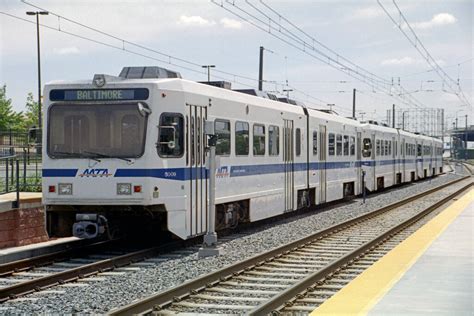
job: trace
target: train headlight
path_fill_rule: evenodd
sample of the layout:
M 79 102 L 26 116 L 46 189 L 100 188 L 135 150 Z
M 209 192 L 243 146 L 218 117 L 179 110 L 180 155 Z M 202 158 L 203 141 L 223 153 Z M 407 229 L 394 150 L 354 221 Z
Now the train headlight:
M 58 195 L 72 195 L 73 191 L 73 188 L 72 183 L 59 183 L 58 186 Z
M 118 183 L 117 186 L 117 195 L 131 195 L 132 191 L 132 185 L 129 183 Z

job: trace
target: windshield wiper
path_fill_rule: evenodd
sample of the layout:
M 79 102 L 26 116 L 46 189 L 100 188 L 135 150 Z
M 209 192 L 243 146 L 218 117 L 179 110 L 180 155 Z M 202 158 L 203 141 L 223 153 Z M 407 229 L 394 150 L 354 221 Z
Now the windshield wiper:
M 115 158 L 129 162 L 132 162 L 132 160 L 127 158 L 121 157 L 116 157 L 108 155 L 101 153 L 94 152 L 84 151 L 84 153 L 95 155 L 98 157 L 105 158 Z
M 62 152 L 59 152 L 55 151 L 54 154 L 57 154 L 66 156 L 70 157 L 74 156 L 74 158 L 83 158 L 80 156 L 82 153 Z M 101 160 L 97 158 L 89 156 L 85 156 L 88 158 L 94 160 L 98 162 L 101 162 Z

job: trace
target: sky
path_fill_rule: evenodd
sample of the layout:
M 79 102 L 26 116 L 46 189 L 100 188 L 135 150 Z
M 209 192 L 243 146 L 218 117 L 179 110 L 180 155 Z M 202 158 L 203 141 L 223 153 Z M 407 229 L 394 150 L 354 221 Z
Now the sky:
M 357 117 L 382 121 L 386 119 L 386 112 L 395 104 L 397 109 L 414 108 L 373 85 L 347 75 L 342 67 L 333 67 L 327 64 L 327 56 L 350 62 L 353 70 L 369 72 L 378 78 L 393 83 L 389 90 L 400 93 L 398 83 L 404 88 L 404 96 L 416 98 L 419 108 L 445 108 L 446 123 L 450 126 L 455 117 L 459 118 L 459 126 L 464 126 L 464 116 L 468 114 L 469 124 L 473 124 L 473 27 L 474 5 L 472 0 L 446 0 L 442 1 L 396 0 L 398 6 L 420 41 L 443 71 L 460 86 L 470 105 L 466 105 L 442 83 L 442 79 L 390 19 L 376 0 L 325 0 L 234 0 L 119 0 L 113 1 L 67 0 L 0 0 L 0 85 L 7 85 L 7 97 L 12 99 L 15 111 L 24 110 L 27 94 L 32 91 L 37 99 L 37 71 L 36 26 L 34 16 L 26 16 L 25 11 L 38 10 L 34 5 L 51 12 L 46 16 L 40 16 L 40 30 L 42 83 L 57 80 L 71 80 L 90 79 L 97 73 L 118 75 L 123 66 L 158 66 L 179 71 L 185 80 L 207 80 L 207 72 L 200 65 L 214 64 L 216 68 L 211 70 L 211 79 L 231 81 L 233 88 L 257 87 L 259 46 L 264 46 L 264 89 L 278 94 L 291 88 L 290 96 L 316 108 L 327 108 L 327 104 L 335 104 L 334 110 L 345 116 L 350 116 L 352 107 L 352 89 L 356 89 Z M 400 21 L 397 9 L 391 0 L 379 0 L 387 12 Z M 286 28 L 301 41 L 296 44 L 283 35 Z M 408 27 L 402 23 L 401 29 L 408 33 Z M 92 29 L 115 36 L 109 37 Z M 261 29 L 249 22 L 260 24 Z M 285 22 L 290 21 L 297 29 Z

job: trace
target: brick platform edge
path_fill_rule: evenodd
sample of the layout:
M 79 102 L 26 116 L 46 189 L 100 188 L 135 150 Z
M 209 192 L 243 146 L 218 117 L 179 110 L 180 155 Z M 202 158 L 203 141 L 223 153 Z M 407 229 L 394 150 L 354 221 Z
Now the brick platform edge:
M 45 228 L 45 221 L 44 208 L 41 203 L 41 199 L 27 199 L 20 202 L 20 208 L 6 211 L 0 212 L 0 249 L 9 247 L 22 246 L 49 240 Z

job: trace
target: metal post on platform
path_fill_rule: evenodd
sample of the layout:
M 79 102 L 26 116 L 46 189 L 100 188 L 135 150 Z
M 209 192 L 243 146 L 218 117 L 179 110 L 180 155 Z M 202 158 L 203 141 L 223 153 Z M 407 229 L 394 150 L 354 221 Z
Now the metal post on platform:
M 14 209 L 18 209 L 19 208 L 20 200 L 20 196 L 19 191 L 20 193 L 19 176 L 19 161 L 17 158 L 16 163 L 16 201 L 13 201 L 12 206 Z
M 5 192 L 8 193 L 9 191 L 9 160 L 10 159 L 6 158 L 5 163 L 5 173 L 6 177 L 5 186 Z
M 465 141 L 464 152 L 464 156 L 465 160 L 467 160 L 468 150 L 467 146 L 468 140 L 468 116 L 466 113 L 465 118 Z
M 215 231 L 215 188 L 216 156 L 216 151 L 217 135 L 215 135 L 214 126 L 214 121 L 205 121 L 205 133 L 208 137 L 208 143 L 209 157 L 208 161 L 209 169 L 208 167 L 209 181 L 209 209 L 207 223 L 207 231 L 204 237 L 202 246 L 199 250 L 198 255 L 199 258 L 203 258 L 211 256 L 217 256 L 221 254 L 222 249 L 217 246 L 217 234 Z

